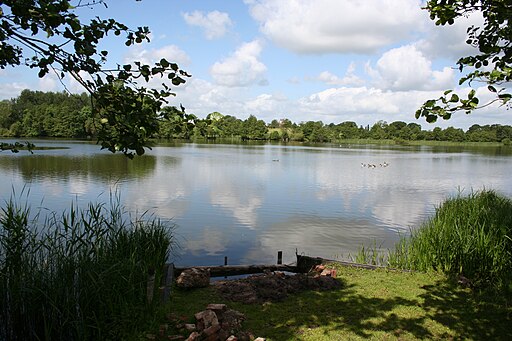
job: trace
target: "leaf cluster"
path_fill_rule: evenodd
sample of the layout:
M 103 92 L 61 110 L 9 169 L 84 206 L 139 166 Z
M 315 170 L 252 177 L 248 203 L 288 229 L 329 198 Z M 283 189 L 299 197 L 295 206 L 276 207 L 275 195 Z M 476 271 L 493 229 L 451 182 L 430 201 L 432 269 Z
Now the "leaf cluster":
M 489 102 L 481 104 L 473 89 L 465 96 L 454 95 L 453 90 L 448 90 L 439 98 L 426 101 L 416 113 L 416 118 L 423 117 L 429 122 L 434 122 L 440 117 L 444 119 L 450 119 L 452 114 L 459 111 L 464 111 L 467 115 L 476 109 L 484 107 L 496 102 L 509 108 L 512 95 L 506 85 L 512 81 L 512 24 L 510 20 L 512 16 L 512 2 L 508 0 L 432 0 L 427 2 L 426 8 L 430 13 L 431 19 L 435 21 L 436 25 L 452 25 L 458 17 L 467 16 L 473 12 L 480 12 L 484 20 L 482 27 L 472 25 L 467 30 L 468 35 L 466 43 L 479 50 L 476 54 L 460 58 L 457 62 L 459 71 L 469 70 L 468 74 L 460 78 L 459 85 L 466 83 L 470 86 L 474 82 L 487 84 L 488 91 L 494 94 L 494 98 Z
M 168 97 L 173 96 L 170 85 L 178 86 L 184 83 L 189 74 L 180 69 L 178 65 L 163 58 L 153 65 L 147 65 L 137 61 L 110 69 L 106 67 L 108 51 L 99 49 L 100 41 L 110 34 L 125 37 L 124 44 L 129 46 L 149 40 L 149 27 L 139 27 L 133 30 L 112 18 L 106 19 L 95 17 L 87 23 L 82 22 L 77 12 L 84 7 L 91 8 L 97 5 L 107 6 L 106 0 L 92 0 L 88 2 L 59 0 L 1 0 L 0 5 L 0 67 L 23 65 L 38 71 L 39 77 L 43 77 L 51 71 L 61 80 L 67 75 L 73 77 L 93 96 L 93 116 L 98 114 L 109 122 L 109 129 L 105 129 L 99 134 L 101 146 L 113 152 L 120 151 L 131 157 L 135 154 L 144 154 L 144 147 L 148 146 L 146 136 L 155 129 L 157 122 L 157 113 Z M 151 89 L 140 82 L 148 83 L 154 77 L 162 77 L 162 90 Z

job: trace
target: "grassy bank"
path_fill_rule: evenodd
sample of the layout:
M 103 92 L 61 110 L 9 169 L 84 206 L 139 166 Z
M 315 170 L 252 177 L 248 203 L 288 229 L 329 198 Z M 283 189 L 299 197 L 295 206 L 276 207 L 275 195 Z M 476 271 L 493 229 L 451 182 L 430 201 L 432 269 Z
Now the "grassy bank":
M 361 250 L 355 260 L 359 262 L 374 263 L 388 262 L 389 266 L 418 271 L 403 271 L 386 269 L 366 270 L 337 266 L 337 278 L 344 283 L 344 288 L 326 292 L 309 291 L 293 295 L 282 302 L 258 304 L 244 304 L 226 301 L 212 288 L 190 291 L 175 290 L 169 310 L 193 323 L 193 314 L 202 310 L 210 303 L 227 303 L 229 307 L 246 314 L 247 319 L 243 327 L 257 336 L 262 336 L 270 340 L 404 340 L 435 339 L 512 340 L 512 292 L 510 286 L 512 274 L 512 200 L 492 191 L 486 190 L 448 199 L 437 208 L 435 215 L 408 237 L 401 240 L 388 256 L 378 254 L 375 247 Z M 461 283 L 461 275 L 470 281 Z
M 86 209 L 80 210 L 73 206 L 64 214 L 49 213 L 44 220 L 37 214 L 31 215 L 30 208 L 19 204 L 12 199 L 0 210 L 0 302 L 0 340 L 113 340 L 124 339 L 143 330 L 154 317 L 157 298 L 150 304 L 147 297 L 148 277 L 155 273 L 155 284 L 159 283 L 163 266 L 168 256 L 173 240 L 171 228 L 155 219 L 138 219 L 126 221 L 126 214 L 115 198 L 108 207 L 103 204 L 90 204 Z
M 437 339 L 509 340 L 512 336 L 512 318 L 511 297 L 507 297 L 479 294 L 459 287 L 442 274 L 436 273 L 401 272 L 382 270 L 368 270 L 338 267 L 338 278 L 344 282 L 344 289 L 324 292 L 308 291 L 288 297 L 284 302 L 257 304 L 244 304 L 225 301 L 211 288 L 188 291 L 174 290 L 169 310 L 178 315 L 193 321 L 193 314 L 204 309 L 208 303 L 227 303 L 229 307 L 245 314 L 247 318 L 243 325 L 244 330 L 252 331 L 253 335 L 265 337 L 271 341 L 300 340 L 404 340 Z M 169 334 L 178 331 L 170 329 Z
M 473 285 L 481 287 L 493 287 L 498 290 L 507 289 L 512 280 L 512 200 L 491 190 L 478 191 L 465 196 L 459 195 L 444 202 L 437 208 L 434 216 L 427 221 L 419 228 L 412 231 L 410 237 L 402 238 L 394 250 L 390 253 L 389 264 L 393 267 L 423 271 L 437 270 L 454 275 L 462 275 L 470 279 Z

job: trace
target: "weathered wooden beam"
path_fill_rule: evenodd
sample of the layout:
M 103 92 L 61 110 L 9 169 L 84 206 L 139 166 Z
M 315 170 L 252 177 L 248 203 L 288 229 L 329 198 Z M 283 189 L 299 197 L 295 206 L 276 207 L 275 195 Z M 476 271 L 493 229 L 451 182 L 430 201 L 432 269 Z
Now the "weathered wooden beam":
M 344 266 L 358 268 L 369 269 L 371 270 L 387 268 L 388 267 L 377 265 L 363 264 L 344 261 L 327 259 L 318 257 L 313 257 L 301 255 L 297 254 L 297 264 L 298 272 L 308 272 L 315 266 L 321 264 L 331 263 L 335 263 Z
M 211 277 L 216 277 L 229 276 L 251 274 L 262 273 L 266 271 L 274 271 L 293 272 L 297 272 L 297 267 L 289 265 L 228 265 L 224 266 L 204 266 L 182 267 L 174 267 L 174 274 L 177 278 L 184 270 L 192 268 L 203 269 L 210 269 L 210 273 Z

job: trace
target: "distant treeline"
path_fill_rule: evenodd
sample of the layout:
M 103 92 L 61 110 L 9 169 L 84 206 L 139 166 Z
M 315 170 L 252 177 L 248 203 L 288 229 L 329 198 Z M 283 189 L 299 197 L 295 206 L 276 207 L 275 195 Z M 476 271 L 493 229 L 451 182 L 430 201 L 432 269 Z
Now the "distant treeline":
M 336 124 L 325 124 L 320 121 L 311 121 L 295 123 L 285 118 L 267 123 L 252 115 L 244 120 L 216 112 L 208 114 L 205 119 L 200 119 L 193 115 L 188 115 L 187 120 L 194 120 L 194 126 L 186 122 L 175 107 L 164 107 L 159 133 L 154 138 L 207 139 L 226 138 L 248 140 L 302 141 L 313 142 L 336 142 L 348 139 L 373 139 L 377 140 L 388 139 L 398 141 L 428 140 L 432 141 L 477 142 L 501 142 L 508 145 L 512 139 L 512 126 L 495 124 L 482 126 L 475 124 L 466 131 L 459 128 L 449 127 L 445 129 L 436 127 L 432 130 L 423 130 L 419 124 L 397 121 L 390 123 L 380 121 L 370 126 L 359 126 L 354 122 L 349 121 Z M 0 136 L 7 137 L 64 137 L 77 138 L 94 137 L 101 120 L 92 116 L 90 97 L 86 94 L 77 95 L 64 92 L 47 92 L 24 90 L 18 98 L 0 101 Z

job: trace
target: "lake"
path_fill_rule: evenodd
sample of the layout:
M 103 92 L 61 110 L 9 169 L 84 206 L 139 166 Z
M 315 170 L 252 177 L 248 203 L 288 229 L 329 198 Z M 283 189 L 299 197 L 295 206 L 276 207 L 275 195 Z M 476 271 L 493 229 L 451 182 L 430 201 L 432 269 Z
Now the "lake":
M 282 250 L 284 263 L 295 260 L 295 252 L 328 258 L 347 258 L 349 254 L 354 255 L 362 245 L 388 249 L 402 236 L 433 214 L 435 206 L 459 191 L 467 192 L 484 188 L 493 189 L 512 197 L 512 148 L 498 147 L 473 148 L 450 147 L 357 145 L 202 144 L 172 142 L 159 144 L 145 155 L 132 160 L 100 150 L 95 143 L 68 141 L 41 140 L 33 142 L 38 146 L 56 147 L 58 149 L 39 150 L 33 155 L 23 152 L 16 154 L 0 152 L 0 199 L 3 203 L 13 194 L 28 201 L 34 212 L 39 206 L 58 212 L 68 209 L 74 200 L 81 207 L 90 202 L 108 202 L 110 193 L 118 192 L 127 211 L 140 214 L 147 210 L 158 217 L 176 224 L 175 233 L 180 246 L 173 259 L 178 265 L 222 265 L 226 255 L 230 264 L 275 263 L 277 251 Z

